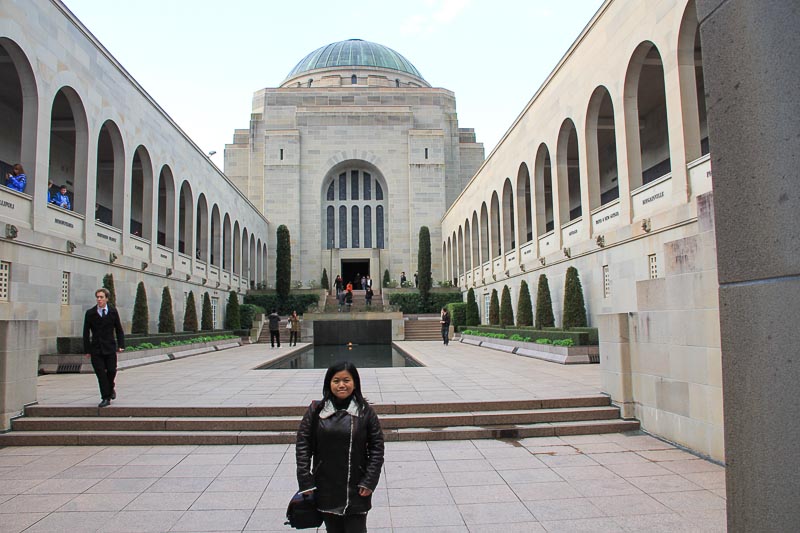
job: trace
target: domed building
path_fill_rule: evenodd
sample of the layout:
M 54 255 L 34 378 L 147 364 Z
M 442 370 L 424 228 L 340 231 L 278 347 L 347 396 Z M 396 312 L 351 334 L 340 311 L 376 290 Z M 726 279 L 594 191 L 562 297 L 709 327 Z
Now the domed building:
M 346 279 L 367 274 L 378 281 L 387 269 L 394 280 L 404 271 L 410 279 L 416 270 L 419 227 L 429 226 L 432 244 L 441 241 L 441 218 L 484 160 L 483 144 L 476 142 L 474 130 L 458 127 L 455 94 L 445 89 L 432 87 L 408 59 L 386 46 L 354 38 L 318 48 L 299 61 L 279 87 L 261 89 L 254 94 L 249 128 L 234 131 L 233 144 L 226 145 L 224 171 L 254 204 L 261 209 L 274 228 L 284 223 L 292 234 L 293 280 L 318 281 L 324 267 L 332 279 L 339 273 Z M 432 253 L 434 281 L 444 279 L 440 254 Z M 275 239 L 269 241 L 269 254 L 274 254 Z

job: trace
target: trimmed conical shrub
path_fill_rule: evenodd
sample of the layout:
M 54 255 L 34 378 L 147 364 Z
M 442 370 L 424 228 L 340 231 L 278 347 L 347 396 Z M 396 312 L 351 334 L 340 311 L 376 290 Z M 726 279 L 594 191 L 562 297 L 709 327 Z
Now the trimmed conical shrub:
M 518 300 L 517 315 L 517 326 L 533 326 L 533 318 L 532 305 L 530 293 L 528 286 L 525 280 L 522 280 L 520 286 L 520 292 Z
M 137 287 L 132 320 L 132 328 L 131 330 L 133 334 L 149 334 L 149 315 L 147 297 L 144 282 L 140 281 Z
M 291 284 L 291 254 L 290 233 L 286 225 L 280 225 L 277 229 L 276 268 L 276 290 L 279 301 L 285 302 L 289 295 Z
M 195 332 L 198 331 L 198 320 L 195 299 L 192 291 L 190 291 L 187 298 L 183 324 L 183 331 Z
M 497 290 L 493 288 L 490 299 L 489 314 L 489 325 L 499 325 L 500 321 L 499 312 L 499 303 Z
M 555 323 L 548 281 L 546 275 L 540 274 L 537 293 L 535 328 L 540 329 L 547 327 L 554 327 Z
M 430 292 L 432 285 L 431 260 L 431 248 L 429 227 L 423 226 L 419 230 L 418 269 L 418 287 L 420 296 L 421 306 L 425 313 L 433 310 L 428 309 L 430 300 Z
M 108 289 L 109 293 L 108 302 L 112 307 L 116 307 L 116 298 L 114 281 L 113 274 L 109 273 L 103 277 L 102 287 Z
M 383 277 L 382 287 L 386 288 L 388 287 L 390 282 L 391 282 L 389 270 L 385 269 Z
M 321 286 L 322 288 L 327 290 L 330 288 L 329 285 L 329 281 L 326 269 L 323 269 L 323 271 L 321 281 Z
M 514 318 L 511 300 L 510 290 L 508 286 L 504 285 L 501 295 L 500 316 L 500 324 L 505 327 L 514 325 Z
M 588 325 L 582 286 L 576 267 L 569 267 L 566 272 L 566 276 L 564 294 L 564 303 L 562 325 L 565 329 L 572 327 L 585 327 Z
M 238 297 L 236 291 L 230 291 L 226 308 L 225 323 L 225 329 L 233 330 L 237 330 L 241 329 L 240 307 Z
M 201 330 L 208 331 L 213 330 L 213 319 L 211 303 L 209 295 L 207 291 L 203 296 L 202 310 L 201 319 Z
M 159 315 L 158 330 L 159 333 L 175 333 L 175 324 L 171 294 L 168 286 L 164 286 L 162 293 L 162 297 L 160 311 Z
M 474 290 L 473 288 L 469 288 L 467 296 L 466 315 L 466 326 L 475 326 L 480 324 L 480 320 L 479 309 L 476 300 Z

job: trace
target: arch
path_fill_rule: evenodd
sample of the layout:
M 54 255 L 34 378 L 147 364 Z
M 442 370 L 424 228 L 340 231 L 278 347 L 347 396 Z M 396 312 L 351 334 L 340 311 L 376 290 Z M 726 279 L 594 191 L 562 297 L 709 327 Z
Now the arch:
M 192 188 L 188 181 L 184 181 L 181 186 L 179 197 L 178 239 L 178 252 L 195 258 L 194 220 L 194 215 L 195 211 Z
M 326 249 L 333 249 L 335 246 L 335 233 L 336 229 L 335 216 L 335 208 L 331 205 L 329 205 L 326 210 Z
M 446 256 L 446 273 L 447 279 L 452 280 L 454 276 L 453 277 L 452 254 L 452 243 L 451 238 L 449 235 L 447 239 Z
M 498 257 L 502 254 L 501 233 L 501 220 L 499 200 L 496 190 L 492 195 L 490 212 L 491 211 L 490 232 L 491 260 Z
M 447 242 L 443 240 L 442 245 L 442 260 L 443 276 L 445 279 L 449 279 L 449 275 L 447 265 L 448 264 L 447 257 Z
M 351 219 L 352 241 L 352 248 L 360 248 L 360 212 L 358 206 L 351 206 Z
M 695 0 L 690 0 L 684 11 L 678 36 L 678 68 L 686 157 L 686 163 L 690 162 L 709 152 L 708 132 L 703 69 L 703 58 Z
M 211 211 L 210 244 L 210 264 L 219 267 L 221 264 L 221 217 L 219 208 L 217 204 L 214 204 Z
M 465 273 L 464 267 L 465 263 L 464 246 L 464 238 L 463 227 L 459 226 L 458 230 L 457 245 L 457 271 L 459 276 Z
M 464 221 L 464 251 L 465 263 L 464 265 L 465 271 L 471 271 L 474 267 L 474 261 L 472 253 L 470 223 L 469 217 Z
M 347 230 L 347 224 L 348 216 L 347 207 L 342 204 L 339 208 L 339 243 L 338 241 L 339 248 L 347 248 L 348 239 Z
M 481 259 L 482 263 L 486 263 L 490 261 L 489 228 L 489 217 L 486 202 L 483 202 L 481 208 L 480 233 L 480 239 Z
M 9 170 L 5 165 L 11 166 L 17 163 L 22 164 L 28 178 L 26 193 L 33 194 L 35 184 L 36 164 L 36 147 L 38 132 L 39 99 L 35 76 L 27 56 L 15 42 L 5 37 L 0 37 L 0 77 L 3 81 L 4 89 L 0 95 L 0 105 L 3 110 L 3 126 L 4 134 L 0 139 L 0 160 L 4 165 L 0 171 L 4 177 Z
M 383 205 L 378 205 L 376 208 L 376 247 L 379 249 L 385 249 L 385 235 L 384 237 L 385 230 L 384 209 Z
M 520 237 L 525 243 L 529 242 L 533 239 L 532 206 L 530 176 L 527 164 L 523 162 L 519 167 L 517 176 L 516 197 L 517 211 L 518 221 L 517 226 L 520 233 Z
M 363 243 L 363 248 L 372 248 L 372 209 L 370 205 L 365 205 L 363 208 L 363 236 L 364 234 Z
M 452 271 L 452 281 L 454 286 L 458 285 L 459 268 L 458 251 L 458 244 L 456 231 L 454 230 L 452 237 L 451 259 Z
M 205 193 L 200 193 L 197 203 L 196 220 L 196 225 L 195 230 L 196 234 L 195 257 L 207 263 L 209 262 L 209 213 L 208 204 Z
M 506 178 L 503 185 L 502 200 L 502 215 L 503 253 L 506 253 L 516 248 L 514 205 L 514 193 L 510 178 Z
M 232 265 L 232 272 L 234 276 L 240 276 L 241 274 L 242 253 L 241 244 L 242 232 L 238 221 L 235 221 L 233 227 L 233 242 Z
M 88 167 L 88 125 L 86 113 L 82 100 L 76 91 L 71 86 L 63 86 L 54 96 L 51 110 L 49 172 L 47 177 L 57 185 L 67 185 L 72 209 L 79 213 L 86 214 L 87 171 Z M 122 214 L 120 209 L 118 228 L 122 229 Z
M 250 266 L 249 271 L 250 275 L 249 280 L 249 285 L 251 289 L 255 288 L 256 279 L 257 271 L 257 265 L 255 264 L 256 258 L 256 243 L 255 239 L 254 234 L 251 233 L 250 237 L 249 254 L 249 262 Z
M 130 220 L 130 227 L 129 232 L 133 235 L 137 235 L 148 240 L 152 240 L 153 171 L 150 157 L 146 148 L 140 145 L 136 149 L 132 160 L 131 177 Z M 113 189 L 119 192 L 123 191 L 115 183 Z
M 546 144 L 542 143 L 538 148 L 534 167 L 535 171 L 535 194 L 537 237 L 541 237 L 547 233 L 554 230 L 554 212 L 552 178 L 552 168 L 549 150 Z
M 671 166 L 667 115 L 664 71 L 660 53 L 655 45 L 648 40 L 640 44 L 633 53 L 627 69 L 624 86 L 624 112 L 627 143 L 628 171 L 631 191 L 671 172 Z
M 587 160 L 590 211 L 600 206 L 616 200 L 619 196 L 616 137 L 613 103 L 608 89 L 601 85 L 595 89 L 590 99 L 587 111 L 586 133 L 585 137 Z
M 264 268 L 263 257 L 261 253 L 262 243 L 260 237 L 256 242 L 254 252 L 255 262 L 257 266 L 256 269 L 256 273 L 255 282 L 256 288 L 260 288 L 262 284 L 264 277 Z
M 222 269 L 229 272 L 231 271 L 232 265 L 231 258 L 232 260 L 231 223 L 230 215 L 226 213 L 223 220 L 223 239 L 222 262 Z
M 379 169 L 372 163 L 363 159 L 346 159 L 333 166 L 327 173 L 322 183 L 320 216 L 323 227 L 327 228 L 325 242 L 319 241 L 323 249 L 343 248 L 383 248 L 385 244 L 385 216 L 388 203 L 384 197 L 385 180 Z M 338 239 L 330 238 L 331 226 Z M 331 217 L 329 207 L 333 207 L 333 223 Z
M 249 233 L 247 228 L 243 227 L 242 231 L 241 250 L 241 265 L 240 280 L 249 280 L 250 260 L 248 251 L 249 247 Z
M 101 127 L 98 137 L 96 161 L 95 196 L 95 219 L 101 223 L 121 229 L 122 225 L 124 178 L 124 164 L 125 159 L 123 138 L 117 125 L 113 120 L 106 120 Z M 139 235 L 141 235 L 141 227 L 139 227 Z M 121 194 L 115 195 L 115 190 Z
M 578 148 L 577 130 L 572 120 L 568 118 L 564 120 L 559 132 L 557 147 L 557 173 L 558 187 L 559 223 L 563 224 L 581 217 L 582 213 L 580 182 L 579 155 Z
M 168 165 L 164 165 L 159 173 L 158 194 L 157 221 L 157 244 L 172 249 L 174 248 L 175 232 L 175 185 L 172 171 Z
M 476 211 L 473 211 L 472 220 L 472 227 L 471 242 L 472 252 L 473 268 L 476 268 L 481 265 L 480 246 L 480 229 L 478 221 L 478 216 Z

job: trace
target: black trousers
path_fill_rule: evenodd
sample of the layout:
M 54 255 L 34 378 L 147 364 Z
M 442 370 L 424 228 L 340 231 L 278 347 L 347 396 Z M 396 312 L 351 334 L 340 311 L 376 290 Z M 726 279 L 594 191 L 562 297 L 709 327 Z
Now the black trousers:
M 277 340 L 277 346 L 280 347 L 280 331 L 278 330 L 270 330 L 270 338 L 271 346 L 274 347 Z
M 323 513 L 324 522 L 328 533 L 367 533 L 366 523 L 367 514 L 353 514 L 341 516 L 328 513 Z
M 291 347 L 293 341 L 296 346 L 297 341 L 299 337 L 299 332 L 291 331 L 290 334 L 290 345 Z
M 442 328 L 441 333 L 442 331 L 443 344 L 448 345 L 449 343 L 449 338 L 448 340 L 449 332 L 449 328 Z
M 114 382 L 117 371 L 117 353 L 110 354 L 91 354 L 91 360 L 92 366 L 96 375 L 102 399 L 111 399 L 112 393 L 114 392 L 115 382 Z

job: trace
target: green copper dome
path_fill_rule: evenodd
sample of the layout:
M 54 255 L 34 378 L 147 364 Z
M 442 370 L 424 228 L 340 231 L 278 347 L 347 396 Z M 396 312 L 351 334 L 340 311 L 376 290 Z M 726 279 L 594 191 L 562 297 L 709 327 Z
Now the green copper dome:
M 393 50 L 380 44 L 359 39 L 349 39 L 324 46 L 310 53 L 297 64 L 288 75 L 287 80 L 305 72 L 320 69 L 344 67 L 365 66 L 389 69 L 404 72 L 424 80 L 419 72 L 405 57 Z

